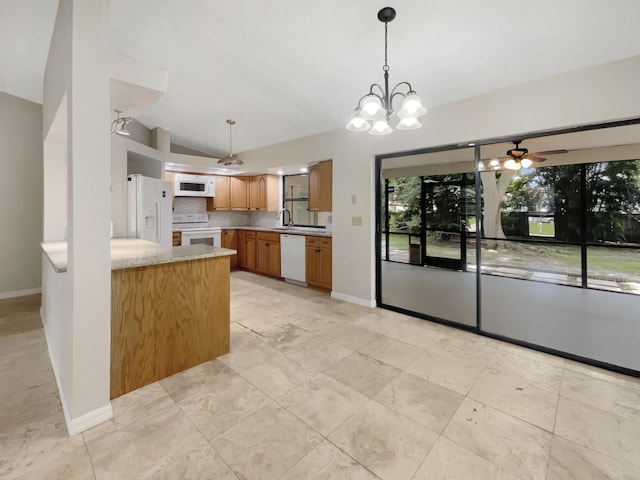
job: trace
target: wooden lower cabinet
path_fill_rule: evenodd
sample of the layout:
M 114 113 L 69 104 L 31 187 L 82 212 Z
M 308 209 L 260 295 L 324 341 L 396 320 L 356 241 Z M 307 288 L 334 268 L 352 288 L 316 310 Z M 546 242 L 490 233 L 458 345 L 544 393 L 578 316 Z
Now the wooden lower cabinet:
M 173 232 L 172 233 L 172 246 L 180 246 L 181 244 L 181 232 L 179 231 L 175 231 Z
M 230 295 L 229 256 L 200 259 L 160 264 L 112 271 L 111 284 L 111 365 L 110 398 L 116 397 L 229 352 L 230 344 Z
M 280 267 L 280 234 L 267 232 L 258 232 L 256 240 L 256 272 L 276 277 L 280 277 L 281 270 Z
M 238 265 L 242 269 L 269 276 L 281 278 L 280 233 L 244 230 L 238 230 L 237 235 Z M 309 286 L 330 291 L 332 287 L 332 239 L 328 237 L 322 237 L 306 236 L 306 282 Z
M 238 230 L 236 234 L 236 249 L 238 253 L 237 256 L 237 263 L 239 268 L 245 268 L 246 262 L 246 231 L 242 230 Z
M 222 248 L 226 248 L 230 249 L 237 250 L 237 243 L 236 230 L 222 229 L 221 236 Z M 238 254 L 230 256 L 230 268 L 237 268 L 238 264 Z
M 239 266 L 247 270 L 254 271 L 256 270 L 256 231 L 242 231 L 241 234 L 244 239 L 243 243 L 244 247 L 240 258 L 239 259 L 240 261 Z
M 332 239 L 324 237 L 308 237 L 306 239 L 306 282 L 309 286 L 327 290 L 331 290 L 332 286 Z

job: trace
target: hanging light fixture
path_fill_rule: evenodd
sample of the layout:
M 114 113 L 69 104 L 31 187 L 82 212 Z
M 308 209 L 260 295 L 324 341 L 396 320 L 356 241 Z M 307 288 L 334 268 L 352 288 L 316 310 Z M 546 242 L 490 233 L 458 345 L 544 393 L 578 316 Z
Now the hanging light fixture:
M 127 136 L 131 135 L 127 128 L 128 124 L 132 122 L 135 119 L 132 117 L 120 117 L 122 110 L 114 110 L 117 114 L 117 119 L 112 122 L 111 127 L 110 134 L 116 133 L 120 135 Z
M 351 131 L 363 131 L 368 130 L 371 135 L 385 135 L 394 131 L 390 125 L 391 117 L 394 112 L 392 104 L 395 97 L 399 96 L 403 97 L 402 106 L 396 115 L 401 119 L 395 127 L 399 130 L 409 130 L 416 129 L 422 126 L 418 119 L 428 113 L 419 97 L 408 82 L 400 82 L 389 92 L 389 68 L 387 56 L 387 26 L 396 16 L 395 10 L 391 7 L 385 7 L 378 12 L 378 20 L 385 24 L 385 63 L 383 67 L 384 75 L 384 88 L 376 83 L 372 84 L 368 93 L 360 98 L 353 114 L 346 128 Z
M 231 119 L 227 119 L 226 121 L 229 126 L 229 139 L 230 137 L 229 144 L 230 144 L 229 149 L 229 154 L 225 157 L 217 161 L 217 163 L 226 166 L 244 165 L 244 162 L 238 158 L 233 155 L 232 150 L 232 127 L 236 122 Z

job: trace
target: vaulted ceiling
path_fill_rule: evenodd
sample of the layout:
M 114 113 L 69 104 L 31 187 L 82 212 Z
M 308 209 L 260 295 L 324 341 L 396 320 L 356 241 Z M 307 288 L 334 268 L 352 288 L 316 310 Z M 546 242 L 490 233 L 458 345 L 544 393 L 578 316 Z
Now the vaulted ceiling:
M 373 83 L 381 83 L 384 58 L 384 26 L 377 19 L 377 10 L 389 4 L 380 0 L 188 0 L 110 0 L 110 44 L 113 51 L 169 70 L 168 92 L 137 120 L 151 128 L 158 126 L 169 129 L 175 142 L 215 155 L 227 154 L 229 135 L 226 118 L 235 118 L 233 147 L 237 152 L 344 127 L 357 101 Z M 389 26 L 389 59 L 391 83 L 409 81 L 428 107 L 448 103 L 520 83 L 640 54 L 637 32 L 640 4 L 637 0 L 448 0 L 395 0 L 392 5 L 397 11 L 397 17 Z M 0 4 L 0 90 L 41 103 L 42 81 L 58 0 L 9 0 Z

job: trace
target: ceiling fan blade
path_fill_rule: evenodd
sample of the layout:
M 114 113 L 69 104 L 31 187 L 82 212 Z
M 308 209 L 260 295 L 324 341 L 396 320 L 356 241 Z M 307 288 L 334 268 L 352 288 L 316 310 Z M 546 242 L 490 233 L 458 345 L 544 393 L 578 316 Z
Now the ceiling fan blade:
M 546 155 L 561 154 L 568 153 L 568 150 L 564 149 L 561 149 L 557 150 L 553 150 L 536 152 L 532 152 L 533 155 Z
M 540 163 L 546 161 L 546 158 L 540 157 L 534 154 L 530 154 L 526 157 L 529 159 L 533 161 L 533 162 L 537 162 Z

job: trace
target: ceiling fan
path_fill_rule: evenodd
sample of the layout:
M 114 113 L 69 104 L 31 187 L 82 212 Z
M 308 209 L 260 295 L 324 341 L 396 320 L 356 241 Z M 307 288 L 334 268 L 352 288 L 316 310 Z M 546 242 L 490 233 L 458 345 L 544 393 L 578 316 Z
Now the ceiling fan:
M 520 147 L 521 140 L 515 140 L 511 143 L 515 144 L 515 148 L 510 149 L 506 152 L 506 156 L 491 159 L 489 162 L 489 168 L 496 170 L 502 167 L 513 170 L 518 170 L 521 168 L 529 168 L 535 163 L 540 163 L 546 160 L 542 155 L 550 155 L 567 153 L 569 150 L 564 149 L 535 152 L 529 152 L 527 148 Z

